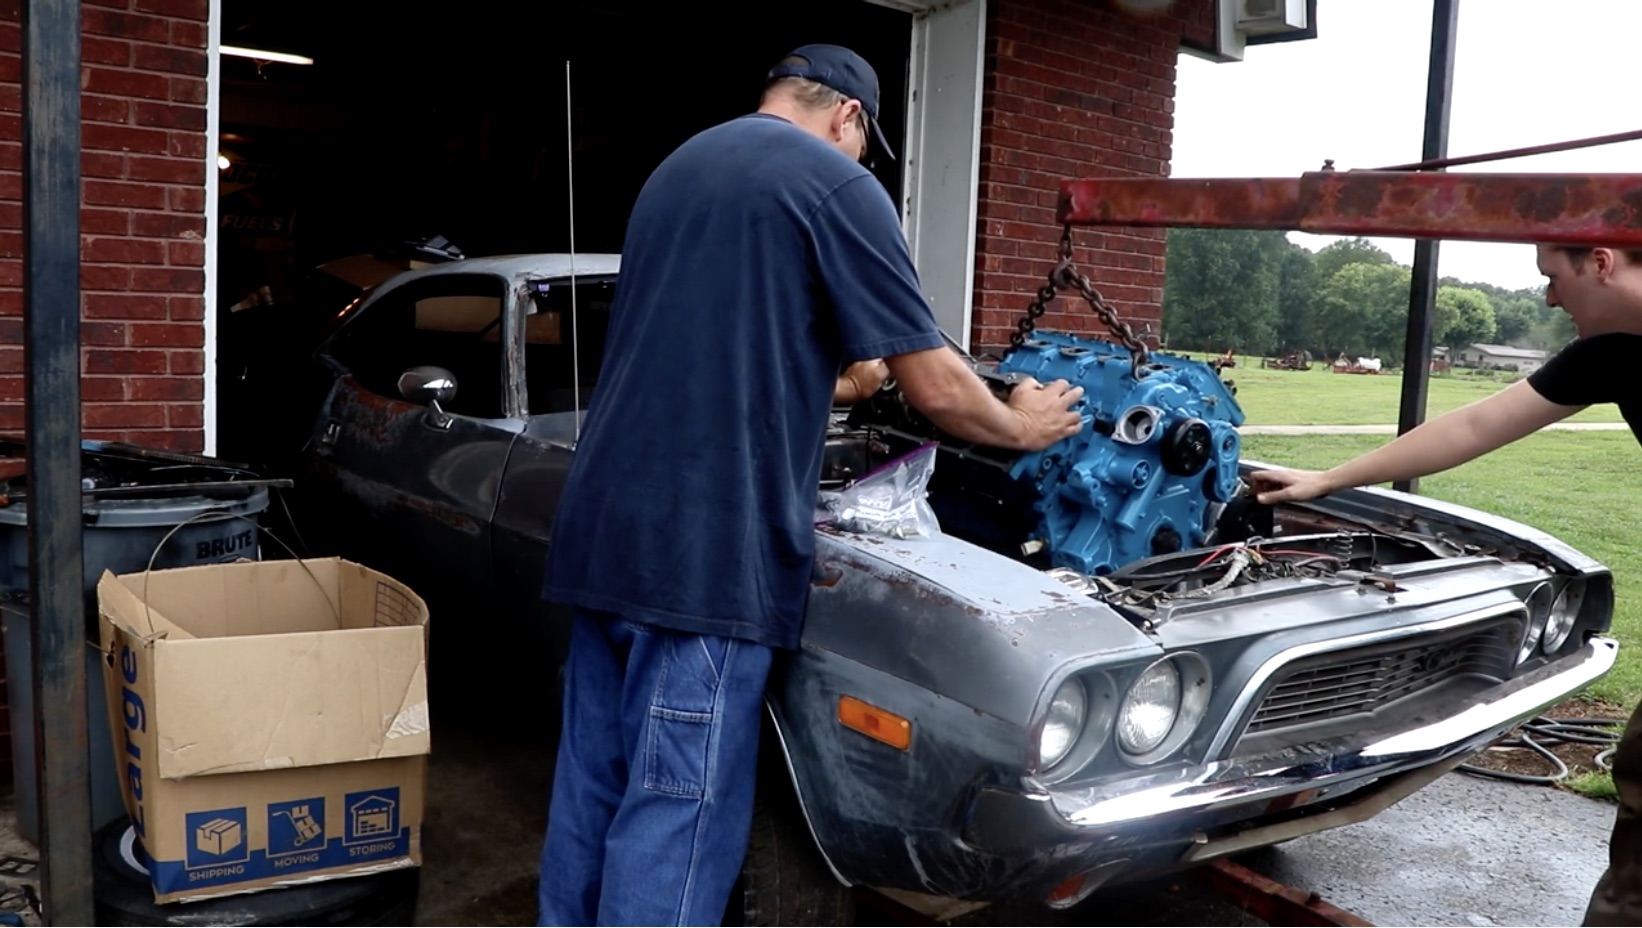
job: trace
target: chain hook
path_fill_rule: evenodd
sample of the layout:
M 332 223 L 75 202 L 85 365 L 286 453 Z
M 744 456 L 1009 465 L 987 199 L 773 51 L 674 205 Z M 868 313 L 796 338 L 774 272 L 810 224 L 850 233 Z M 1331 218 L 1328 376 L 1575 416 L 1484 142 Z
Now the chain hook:
M 1133 354 L 1136 374 L 1148 363 L 1148 350 L 1144 342 L 1139 339 L 1128 324 L 1119 319 L 1115 311 L 1086 277 L 1073 267 L 1072 225 L 1068 222 L 1064 227 L 1057 252 L 1059 259 L 1047 276 L 1047 282 L 1040 288 L 1011 337 L 1011 344 L 1018 349 L 1034 330 L 1036 321 L 1047 311 L 1047 307 L 1055 298 L 1059 289 L 1076 289 L 1112 334 Z

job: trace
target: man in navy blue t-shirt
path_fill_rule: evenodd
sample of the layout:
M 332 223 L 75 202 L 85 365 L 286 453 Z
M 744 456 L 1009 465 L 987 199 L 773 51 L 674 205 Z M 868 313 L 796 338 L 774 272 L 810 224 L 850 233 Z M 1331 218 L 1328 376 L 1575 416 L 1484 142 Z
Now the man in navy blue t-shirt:
M 1642 350 L 1642 249 L 1579 248 L 1539 245 L 1538 268 L 1547 278 L 1546 303 L 1561 307 L 1573 320 L 1578 337 L 1526 378 L 1489 397 L 1429 421 L 1377 449 L 1326 471 L 1272 470 L 1250 474 L 1262 503 L 1309 499 L 1341 489 L 1426 476 L 1463 464 L 1597 403 L 1615 403 L 1635 436 L 1642 442 L 1642 386 L 1630 377 L 1630 366 Z M 1612 770 L 1620 804 L 1610 839 L 1609 866 L 1593 891 L 1583 921 L 1585 925 L 1642 925 L 1642 706 L 1637 705 L 1614 752 Z
M 541 924 L 718 924 L 746 849 L 764 687 L 774 651 L 798 646 L 812 565 L 814 512 L 827 417 L 835 401 L 863 399 L 893 375 L 914 406 L 952 435 L 1005 448 L 1039 450 L 1079 431 L 1078 387 L 1022 383 L 1002 403 L 946 343 L 919 285 L 893 203 L 862 163 L 872 138 L 889 155 L 878 122 L 878 81 L 869 64 L 845 48 L 814 44 L 796 50 L 771 70 L 759 111 L 699 133 L 662 162 L 644 185 L 630 219 L 602 368 L 556 517 L 543 596 L 573 606 L 565 714 L 540 875 Z

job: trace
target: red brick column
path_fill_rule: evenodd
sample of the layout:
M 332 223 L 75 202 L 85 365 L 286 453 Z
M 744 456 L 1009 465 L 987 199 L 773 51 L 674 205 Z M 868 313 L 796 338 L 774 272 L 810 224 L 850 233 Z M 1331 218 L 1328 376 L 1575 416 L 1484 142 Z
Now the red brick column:
M 83 425 L 90 436 L 186 450 L 203 449 L 204 298 L 208 0 L 85 0 L 83 9 L 82 146 Z M 23 427 L 21 321 L 21 114 L 19 1 L 0 2 L 0 431 L 19 434 Z
M 84 0 L 82 44 L 82 420 L 87 436 L 190 451 L 203 450 L 204 303 L 207 56 L 207 0 Z M 0 433 L 21 435 L 24 426 L 22 321 L 22 117 L 20 0 L 0 0 Z M 0 679 L 0 779 L 10 778 L 11 726 Z
M 1213 5 L 1207 0 L 1180 0 L 1162 14 L 1144 17 L 1121 14 L 1106 0 L 994 0 L 989 4 L 979 192 L 976 295 L 972 341 L 979 351 L 1001 350 L 1054 262 L 1061 229 L 1053 221 L 1059 180 L 1071 177 L 1168 175 L 1171 152 L 1176 64 L 1184 35 L 1200 40 Z M 1155 337 L 1160 330 L 1165 233 L 1159 229 L 1074 230 L 1075 262 L 1138 334 L 1150 323 Z M 1040 326 L 1102 335 L 1106 332 L 1081 298 L 1061 299 Z

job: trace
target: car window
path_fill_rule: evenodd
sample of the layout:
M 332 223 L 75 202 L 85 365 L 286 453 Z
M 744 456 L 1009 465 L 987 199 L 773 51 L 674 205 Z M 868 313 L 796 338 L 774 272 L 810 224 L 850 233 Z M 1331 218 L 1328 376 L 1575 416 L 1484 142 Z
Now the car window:
M 529 412 L 536 415 L 570 411 L 578 405 L 586 409 L 601 366 L 615 286 L 614 278 L 578 278 L 573 291 L 568 280 L 544 281 L 533 286 L 532 312 L 525 319 L 525 373 Z
M 503 357 L 500 338 L 505 286 L 500 277 L 452 275 L 408 284 L 383 297 L 346 325 L 324 351 L 352 373 L 367 391 L 399 400 L 398 379 L 409 368 L 425 365 L 442 367 L 455 376 L 457 395 L 443 407 L 451 413 L 482 418 L 500 418 L 503 414 Z

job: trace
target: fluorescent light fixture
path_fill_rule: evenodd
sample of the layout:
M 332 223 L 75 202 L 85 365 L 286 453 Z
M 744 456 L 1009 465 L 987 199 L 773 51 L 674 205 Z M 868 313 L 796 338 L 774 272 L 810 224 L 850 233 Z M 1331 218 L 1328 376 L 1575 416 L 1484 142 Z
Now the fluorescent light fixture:
M 312 58 L 304 56 L 267 50 L 246 48 L 226 45 L 221 45 L 219 48 L 220 54 L 247 58 L 268 62 L 278 62 L 302 65 L 310 65 L 314 63 Z

